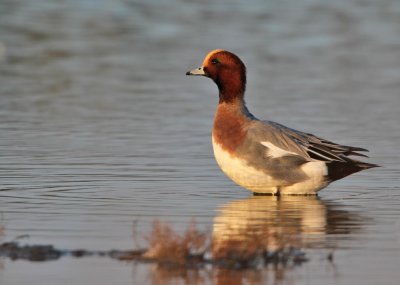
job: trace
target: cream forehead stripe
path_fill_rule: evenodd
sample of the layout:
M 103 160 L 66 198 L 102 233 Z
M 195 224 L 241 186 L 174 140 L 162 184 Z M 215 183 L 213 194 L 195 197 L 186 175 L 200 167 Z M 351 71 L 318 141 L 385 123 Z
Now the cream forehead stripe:
M 225 50 L 221 49 L 218 49 L 214 50 L 208 53 L 203 62 L 203 66 L 206 65 L 206 64 L 212 56 L 216 54 L 217 53 L 221 52 L 225 52 Z

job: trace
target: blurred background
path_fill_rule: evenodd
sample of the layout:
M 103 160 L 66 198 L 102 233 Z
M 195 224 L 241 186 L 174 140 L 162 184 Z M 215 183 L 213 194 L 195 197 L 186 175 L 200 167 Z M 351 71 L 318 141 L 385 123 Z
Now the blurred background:
M 288 0 L 215 0 L 0 0 L 0 227 L 0 241 L 7 241 L 21 235 L 30 235 L 26 243 L 51 244 L 61 248 L 124 249 L 133 248 L 132 223 L 139 232 L 147 232 L 154 219 L 168 220 L 181 231 L 193 217 L 201 227 L 211 230 L 232 223 L 262 220 L 261 227 L 293 215 L 309 224 L 328 243 L 313 251 L 314 261 L 278 282 L 294 284 L 334 284 L 394 284 L 399 277 L 400 253 L 399 192 L 400 92 L 400 0 L 308 0 L 304 1 Z M 294 204 L 293 212 L 280 212 L 282 207 L 288 209 L 287 202 L 255 203 L 249 192 L 235 185 L 220 172 L 213 159 L 211 143 L 211 127 L 217 100 L 217 89 L 213 82 L 204 78 L 187 78 L 184 72 L 199 66 L 208 52 L 219 47 L 238 54 L 246 64 L 248 72 L 247 105 L 257 117 L 272 120 L 340 143 L 364 147 L 371 151 L 369 162 L 381 164 L 382 168 L 363 172 L 337 182 L 321 192 L 321 198 L 309 205 L 318 204 L 318 222 L 313 219 L 302 202 Z M 123 284 L 159 284 L 166 276 L 144 265 L 132 269 L 132 265 L 98 258 L 79 260 L 68 259 L 42 265 L 4 260 L 0 273 L 1 284 L 92 284 L 104 283 Z M 255 277 L 248 273 L 232 278 L 241 284 L 266 284 L 270 277 L 262 275 Z M 321 257 L 335 248 L 335 266 L 319 264 Z M 206 275 L 197 284 L 223 284 L 228 281 Z M 195 284 L 176 273 L 169 284 Z M 335 217 L 339 210 L 340 216 L 340 224 Z

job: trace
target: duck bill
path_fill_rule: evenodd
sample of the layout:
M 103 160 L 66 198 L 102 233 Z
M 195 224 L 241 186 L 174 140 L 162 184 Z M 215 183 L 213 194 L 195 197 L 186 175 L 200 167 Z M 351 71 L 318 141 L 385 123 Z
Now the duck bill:
M 203 67 L 199 67 L 199 68 L 194 69 L 190 71 L 186 72 L 186 75 L 201 76 L 206 76 L 206 74 Z

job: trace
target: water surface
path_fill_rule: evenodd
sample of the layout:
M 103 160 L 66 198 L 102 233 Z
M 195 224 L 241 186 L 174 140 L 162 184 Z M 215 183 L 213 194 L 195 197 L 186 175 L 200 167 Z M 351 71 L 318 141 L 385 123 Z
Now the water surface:
M 231 1 L 97 1 L 3 0 L 0 4 L 0 241 L 11 240 L 20 235 L 30 235 L 22 241 L 31 244 L 50 244 L 67 249 L 83 248 L 92 250 L 127 249 L 134 247 L 133 228 L 145 235 L 154 219 L 168 220 L 180 232 L 194 218 L 199 226 L 217 237 L 236 238 L 249 229 L 262 229 L 292 238 L 292 242 L 305 248 L 311 262 L 282 274 L 269 268 L 256 272 L 201 271 L 168 273 L 154 265 L 137 265 L 98 258 L 77 259 L 67 258 L 58 261 L 42 263 L 1 260 L 0 284 L 99 284 L 163 284 L 160 280 L 176 284 L 236 284 L 279 282 L 286 284 L 397 284 L 400 274 L 400 194 L 399 190 L 400 94 L 400 3 L 396 0 L 370 1 Z M 359 173 L 331 185 L 322 191 L 319 199 L 253 197 L 245 190 L 235 185 L 221 173 L 213 159 L 210 138 L 213 115 L 217 101 L 217 89 L 210 80 L 203 78 L 186 78 L 184 72 L 200 65 L 206 52 L 216 48 L 225 48 L 239 54 L 248 67 L 247 104 L 256 116 L 273 120 L 341 143 L 369 148 L 371 161 L 384 167 Z M 266 246 L 273 246 L 278 242 L 270 237 Z M 333 252 L 332 263 L 325 257 Z

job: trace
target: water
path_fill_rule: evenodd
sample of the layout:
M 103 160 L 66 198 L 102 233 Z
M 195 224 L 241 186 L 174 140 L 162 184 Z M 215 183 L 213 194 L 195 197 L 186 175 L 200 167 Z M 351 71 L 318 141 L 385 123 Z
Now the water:
M 233 224 L 238 233 L 257 227 L 292 236 L 294 245 L 303 244 L 310 262 L 282 273 L 269 268 L 258 271 L 229 272 L 207 269 L 200 272 L 170 272 L 153 265 L 135 265 L 102 258 L 66 259 L 42 263 L 1 260 L 0 284 L 108 284 L 234 284 L 278 282 L 285 284 L 395 284 L 400 277 L 400 194 L 399 190 L 400 94 L 400 3 L 395 0 L 371 1 L 230 1 L 98 1 L 2 0 L 0 4 L 0 241 L 7 241 L 21 235 L 30 235 L 22 241 L 31 244 L 50 244 L 67 249 L 85 248 L 94 250 L 129 249 L 134 246 L 133 227 L 145 235 L 154 219 L 169 221 L 180 232 L 194 218 L 199 226 L 215 235 L 230 236 Z M 273 120 L 345 144 L 366 147 L 371 151 L 369 161 L 384 167 L 363 172 L 334 183 L 321 192 L 319 199 L 281 199 L 254 197 L 225 177 L 216 166 L 212 154 L 210 134 L 217 97 L 216 87 L 209 79 L 184 77 L 185 72 L 200 65 L 206 52 L 216 48 L 227 48 L 241 56 L 248 68 L 247 104 L 257 117 Z M 325 256 L 333 252 L 333 261 L 329 262 Z

